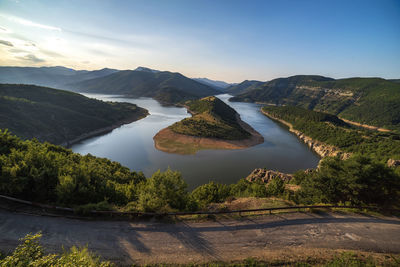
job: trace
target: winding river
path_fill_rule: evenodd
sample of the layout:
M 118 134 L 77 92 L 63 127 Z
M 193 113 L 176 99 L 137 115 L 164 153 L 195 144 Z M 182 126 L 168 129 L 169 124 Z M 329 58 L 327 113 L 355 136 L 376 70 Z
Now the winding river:
M 203 150 L 194 155 L 182 155 L 165 153 L 154 148 L 153 136 L 160 130 L 179 120 L 190 116 L 184 108 L 162 106 L 156 101 L 150 98 L 142 98 L 136 99 L 119 96 L 91 94 L 83 94 L 86 96 L 106 101 L 113 101 L 134 103 L 149 110 L 150 115 L 143 119 L 120 127 L 107 134 L 87 139 L 72 146 L 72 150 L 81 154 L 90 154 L 101 157 L 105 157 L 118 162 L 136 171 L 142 171 L 148 178 L 155 171 L 170 168 L 181 172 L 190 189 L 213 180 L 222 183 L 233 183 L 240 179 L 245 177 L 256 168 L 266 168 L 283 172 L 291 173 L 299 169 L 315 168 L 319 160 L 318 156 L 286 129 L 260 113 L 260 105 L 250 103 L 228 102 L 229 95 L 218 95 L 219 98 L 228 104 L 240 114 L 242 119 L 264 136 L 265 143 L 242 150 Z

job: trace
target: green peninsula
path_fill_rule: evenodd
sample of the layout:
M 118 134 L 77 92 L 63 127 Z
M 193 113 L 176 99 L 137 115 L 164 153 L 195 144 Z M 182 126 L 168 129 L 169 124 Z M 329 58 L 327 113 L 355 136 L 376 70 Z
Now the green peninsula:
M 184 154 L 193 154 L 202 149 L 238 149 L 245 148 L 264 142 L 263 137 L 250 126 L 241 120 L 239 114 L 233 109 L 215 96 L 211 96 L 200 99 L 186 102 L 185 106 L 192 115 L 192 117 L 184 119 L 160 131 L 154 138 L 156 148 L 166 152 Z

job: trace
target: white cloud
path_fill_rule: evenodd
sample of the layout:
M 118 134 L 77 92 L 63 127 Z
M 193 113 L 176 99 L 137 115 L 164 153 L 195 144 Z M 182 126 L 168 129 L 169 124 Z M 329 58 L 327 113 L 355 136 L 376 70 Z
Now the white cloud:
M 62 31 L 62 29 L 61 28 L 43 24 L 37 23 L 32 21 L 17 17 L 9 15 L 0 14 L 0 17 L 2 17 L 9 20 L 26 26 L 38 28 L 55 31 Z
M 38 63 L 45 62 L 45 60 L 37 57 L 33 54 L 28 54 L 22 57 L 18 57 L 16 58 L 20 59 L 34 63 Z

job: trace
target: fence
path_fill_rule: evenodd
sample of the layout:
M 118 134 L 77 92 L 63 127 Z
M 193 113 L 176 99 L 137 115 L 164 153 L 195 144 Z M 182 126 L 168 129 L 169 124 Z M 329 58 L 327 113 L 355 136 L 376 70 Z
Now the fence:
M 377 210 L 393 212 L 400 212 L 400 210 L 398 209 L 383 208 L 374 206 L 338 205 L 307 205 L 303 206 L 295 206 L 283 207 L 263 208 L 258 209 L 236 210 L 205 211 L 183 212 L 168 212 L 164 213 L 146 212 L 130 212 L 108 211 L 99 211 L 93 210 L 88 212 L 87 214 L 92 215 L 115 216 L 128 216 L 132 217 L 147 216 L 171 216 L 194 215 L 209 215 L 230 214 L 237 213 L 241 216 L 243 213 L 258 212 L 267 212 L 272 213 L 272 211 L 281 210 L 297 210 L 317 208 L 338 208 L 368 210 Z M 19 203 L 44 209 L 48 209 L 52 210 L 65 212 L 74 213 L 74 209 L 70 208 L 61 207 L 33 202 L 2 195 L 0 195 L 0 198 L 17 203 Z

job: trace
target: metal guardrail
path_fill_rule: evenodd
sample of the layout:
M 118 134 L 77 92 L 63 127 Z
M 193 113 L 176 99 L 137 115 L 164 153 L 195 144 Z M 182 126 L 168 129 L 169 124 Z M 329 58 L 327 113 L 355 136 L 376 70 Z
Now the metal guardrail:
M 134 217 L 145 216 L 171 216 L 194 215 L 209 215 L 228 214 L 239 213 L 240 216 L 242 213 L 259 212 L 267 212 L 272 213 L 272 211 L 281 210 L 288 210 L 318 208 L 334 208 L 357 209 L 378 210 L 396 212 L 400 212 L 400 209 L 396 209 L 384 208 L 374 206 L 336 205 L 307 205 L 303 206 L 293 206 L 283 207 L 263 208 L 257 209 L 235 210 L 207 211 L 181 212 L 168 212 L 164 213 L 148 212 L 130 212 L 108 211 L 99 211 L 93 210 L 88 212 L 88 214 L 97 215 L 120 216 L 130 216 Z M 74 209 L 72 208 L 61 207 L 33 202 L 2 195 L 0 195 L 0 198 L 19 203 L 41 208 L 74 213 Z

